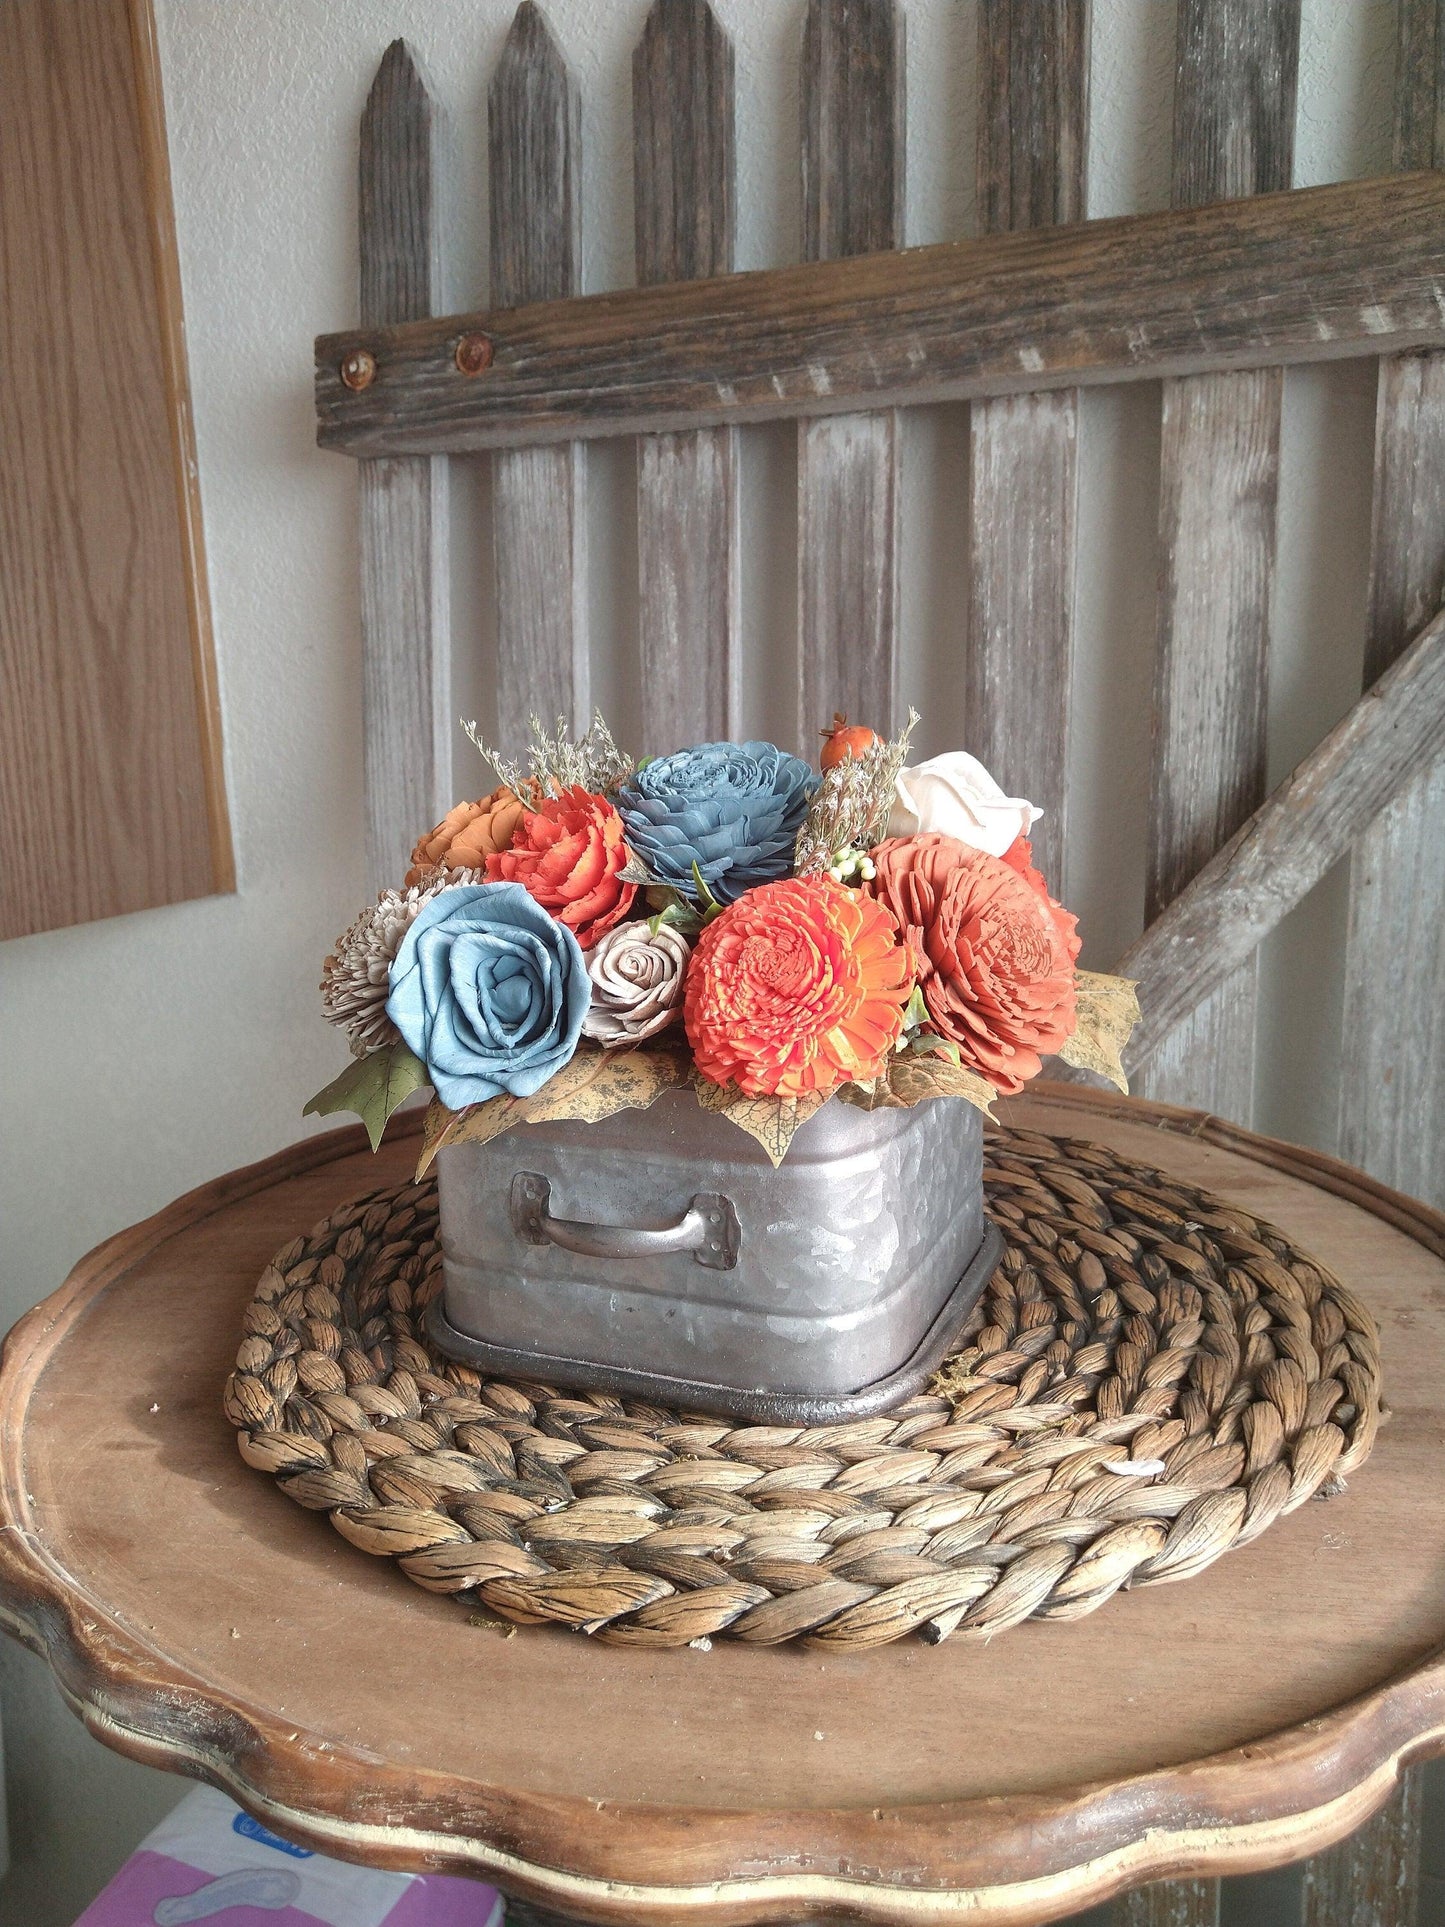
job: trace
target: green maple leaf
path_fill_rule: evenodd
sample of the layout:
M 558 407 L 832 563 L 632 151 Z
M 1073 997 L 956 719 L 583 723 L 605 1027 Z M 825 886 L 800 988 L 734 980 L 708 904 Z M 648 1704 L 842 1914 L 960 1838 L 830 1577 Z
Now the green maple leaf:
M 426 1066 L 403 1042 L 399 1041 L 351 1062 L 339 1076 L 310 1099 L 301 1114 L 329 1115 L 340 1112 L 354 1112 L 365 1123 L 373 1152 L 378 1148 L 387 1120 L 409 1095 L 431 1082 Z

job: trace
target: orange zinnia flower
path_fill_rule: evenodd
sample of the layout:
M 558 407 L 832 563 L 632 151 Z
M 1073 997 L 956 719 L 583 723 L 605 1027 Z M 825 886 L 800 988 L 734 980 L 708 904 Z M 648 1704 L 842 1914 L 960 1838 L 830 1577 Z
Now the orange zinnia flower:
M 1075 1024 L 1073 964 L 1069 943 L 1047 899 L 1011 864 L 947 836 L 928 834 L 885 841 L 872 852 L 876 874 L 868 889 L 892 910 L 916 956 L 919 985 L 934 1031 L 958 1045 L 963 1063 L 986 1078 L 1003 1095 L 1016 1093 L 1042 1069 L 1041 1056 L 1056 1051 L 1072 1032 Z
M 736 1083 L 746 1094 L 789 1098 L 830 1093 L 845 1081 L 873 1079 L 898 1037 L 913 978 L 912 962 L 887 909 L 826 876 L 777 881 L 751 890 L 708 925 L 697 943 L 687 980 L 684 1021 L 699 1071 L 713 1083 Z
M 443 872 L 482 869 L 488 856 L 509 846 L 526 808 L 513 791 L 503 785 L 479 801 L 458 803 L 433 830 L 419 840 L 414 849 L 404 883 L 407 888 L 421 886 Z
M 582 950 L 587 950 L 629 913 L 637 888 L 619 877 L 629 858 L 622 819 L 610 802 L 577 786 L 542 800 L 536 809 L 524 812 L 515 830 L 511 847 L 484 859 L 488 880 L 515 880 L 539 903 L 573 931 Z

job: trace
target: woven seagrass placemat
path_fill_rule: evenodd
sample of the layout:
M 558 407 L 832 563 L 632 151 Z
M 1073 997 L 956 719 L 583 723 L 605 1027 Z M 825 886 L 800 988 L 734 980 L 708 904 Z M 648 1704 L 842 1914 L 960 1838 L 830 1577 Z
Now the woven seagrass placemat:
M 366 1552 L 390 1557 L 421 1587 L 462 1594 L 486 1615 L 521 1623 L 557 1622 L 625 1644 L 668 1647 L 726 1636 L 767 1644 L 800 1637 L 858 1649 L 904 1636 L 992 1635 L 1029 1617 L 1072 1618 L 1094 1610 L 1120 1588 L 1188 1578 L 1313 1495 L 1332 1491 L 1368 1455 L 1381 1414 L 1378 1346 L 1372 1319 L 1352 1293 L 1268 1223 L 1093 1143 L 997 1129 L 989 1134 L 984 1183 L 1007 1253 L 959 1345 L 927 1392 L 877 1419 L 823 1427 L 758 1427 L 530 1383 L 489 1381 L 427 1347 L 422 1314 L 443 1287 L 434 1182 L 403 1185 L 348 1204 L 276 1254 L 259 1281 L 224 1402 L 245 1459 Z

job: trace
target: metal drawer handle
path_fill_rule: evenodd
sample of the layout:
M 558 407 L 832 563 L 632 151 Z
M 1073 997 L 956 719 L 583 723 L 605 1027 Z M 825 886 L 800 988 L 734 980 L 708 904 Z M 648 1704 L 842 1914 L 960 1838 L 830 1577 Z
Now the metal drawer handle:
M 722 1194 L 695 1194 L 685 1215 L 673 1225 L 653 1228 L 602 1224 L 556 1218 L 550 1214 L 550 1182 L 544 1175 L 521 1171 L 514 1176 L 510 1192 L 510 1213 L 514 1229 L 524 1241 L 538 1245 L 552 1243 L 580 1255 L 604 1258 L 630 1258 L 691 1251 L 697 1263 L 715 1269 L 731 1269 L 737 1264 L 741 1232 L 732 1202 Z

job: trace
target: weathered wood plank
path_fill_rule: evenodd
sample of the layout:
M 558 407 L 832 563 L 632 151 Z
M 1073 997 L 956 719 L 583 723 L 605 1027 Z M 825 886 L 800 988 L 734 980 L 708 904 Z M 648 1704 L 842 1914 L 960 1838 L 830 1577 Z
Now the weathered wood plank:
M 1403 1773 L 1400 1786 L 1393 1798 L 1355 1834 L 1305 1863 L 1302 1879 L 1301 1927 L 1415 1927 L 1419 1889 L 1423 1773 L 1417 1767 Z
M 447 452 L 958 399 L 1445 346 L 1445 323 L 1433 291 L 1445 277 L 1445 185 L 1431 173 L 1259 196 L 1245 205 L 1210 205 L 673 284 L 388 329 L 327 334 L 316 341 L 318 441 L 350 453 Z M 486 332 L 496 353 L 484 377 L 462 377 L 453 358 L 459 333 Z M 378 380 L 354 394 L 338 378 L 343 356 L 360 346 L 377 356 Z
M 528 715 L 585 728 L 590 706 L 586 595 L 585 453 L 577 442 L 499 452 L 493 460 L 493 528 L 497 606 L 497 732 L 502 749 L 515 754 L 525 740 Z M 488 91 L 491 295 L 497 306 L 509 307 L 575 296 L 581 281 L 581 95 L 534 0 L 522 0 Z M 488 384 L 488 373 L 466 375 L 457 368 L 455 332 L 447 351 L 454 379 L 474 391 Z
M 1281 373 L 1259 370 L 1166 383 L 1162 403 L 1160 542 L 1161 595 L 1146 918 L 1152 922 L 1264 796 L 1267 642 L 1273 569 Z M 1140 1091 L 1166 1101 L 1192 1103 L 1246 1123 L 1252 1113 L 1258 966 L 1252 954 L 1227 988 L 1185 1019 L 1155 1053 Z
M 1353 856 L 1347 945 L 1338 1144 L 1341 1155 L 1398 1187 L 1436 1201 L 1445 1199 L 1445 1163 L 1438 1148 L 1445 1137 L 1445 918 L 1445 764 L 1444 758 L 1401 795 L 1363 837 Z M 1366 686 L 1393 661 L 1420 610 L 1434 607 L 1445 590 L 1445 356 L 1432 354 L 1385 358 L 1379 374 L 1371 565 L 1364 672 Z M 1445 36 L 1437 0 L 1402 0 L 1395 103 L 1395 163 L 1402 168 L 1436 166 L 1445 156 L 1441 125 L 1445 94 L 1440 72 Z
M 1445 887 L 1439 855 L 1445 835 L 1445 767 L 1444 762 L 1420 777 L 1364 837 L 1352 863 L 1339 1141 L 1342 1154 L 1399 1187 L 1437 1201 L 1445 1197 L 1445 1173 L 1437 1148 L 1445 1132 L 1445 956 L 1440 896 Z M 1421 610 L 1435 606 L 1445 588 L 1445 355 L 1427 354 L 1381 360 L 1378 392 L 1371 567 L 1364 672 L 1366 685 L 1388 667 Z M 1439 0 L 1400 0 L 1393 160 L 1398 169 L 1440 167 L 1445 160 L 1445 22 Z
M 1031 795 L 1045 812 L 1033 835 L 1036 862 L 1058 894 L 1066 894 L 1065 872 L 1069 690 L 1072 663 L 1077 475 L 1077 392 L 1067 391 L 977 403 L 970 417 L 970 592 L 965 711 L 968 744 L 1010 793 Z M 1082 220 L 1085 210 L 1089 21 L 1087 0 L 1040 8 L 1031 0 L 987 0 L 979 15 L 980 90 L 978 176 L 984 231 L 1005 231 Z
M 638 440 L 639 614 L 644 745 L 655 752 L 685 743 L 731 736 L 736 728 L 740 678 L 739 441 L 736 427 L 722 426 Z M 640 284 L 727 274 L 734 268 L 735 160 L 734 49 L 705 0 L 655 0 L 633 60 L 635 226 L 637 275 Z
M 1394 91 L 1393 165 L 1398 171 L 1439 167 L 1445 160 L 1445 92 L 1440 71 L 1445 60 L 1445 28 L 1439 0 L 1398 0 L 1396 69 Z
M 799 745 L 806 748 L 837 710 L 890 732 L 896 706 L 901 433 L 897 414 L 893 411 L 800 422 L 798 458 L 798 535 Z M 901 19 L 893 0 L 808 0 L 802 56 L 803 255 L 807 261 L 825 261 L 902 246 L 904 218 L 904 46 Z
M 1353 855 L 1347 944 L 1338 1143 L 1341 1155 L 1400 1188 L 1433 1201 L 1445 1199 L 1445 1015 L 1445 762 L 1444 757 L 1419 774 L 1362 837 Z M 1365 671 L 1367 687 L 1389 664 L 1417 610 L 1445 594 L 1445 356 L 1390 358 L 1381 363 L 1377 412 L 1374 520 Z
M 992 233 L 1077 222 L 1085 218 L 1090 7 L 1087 0 L 1062 0 L 1059 5 L 1041 10 L 1029 0 L 984 0 L 979 17 L 979 106 L 977 174 L 981 230 Z
M 401 456 L 365 462 L 360 476 L 361 622 L 363 662 L 363 748 L 367 872 L 373 889 L 398 882 L 417 837 L 450 807 L 451 665 L 448 566 L 448 467 L 445 457 Z M 440 304 L 440 252 L 435 206 L 437 110 L 410 48 L 398 38 L 383 55 L 361 122 L 359 186 L 360 312 L 363 324 L 399 323 L 430 316 Z
M 1445 754 L 1445 615 L 1442 610 L 1324 740 L 1174 898 L 1116 966 L 1120 974 L 1139 980 L 1143 1015 L 1127 1054 L 1131 1072 L 1144 1064 L 1194 1006 L 1218 993 L 1273 927 L 1305 897 L 1393 800 L 1414 791 L 1416 777 Z M 1435 852 L 1435 889 L 1423 888 L 1419 936 L 1428 951 L 1434 937 L 1426 918 L 1430 902 L 1445 921 L 1441 890 L 1445 867 Z
M 1218 1879 L 1199 1879 L 1154 1884 L 1121 1896 L 1114 1902 L 1111 1912 L 1112 1927 L 1219 1927 L 1220 1885 Z
M 1288 189 L 1292 178 L 1300 24 L 1300 0 L 1178 0 L 1171 204 L 1182 207 Z
M 1264 797 L 1267 764 L 1266 696 L 1276 520 L 1282 372 L 1277 367 L 1166 382 L 1162 405 L 1160 544 L 1161 583 L 1146 918 L 1151 921 Z M 1289 189 L 1292 168 L 1299 25 L 1298 0 L 1180 0 L 1171 200 L 1177 208 Z M 1253 1108 L 1258 965 L 1252 954 L 1237 975 L 1160 1045 L 1144 1081 L 1149 1094 L 1249 1121 Z

